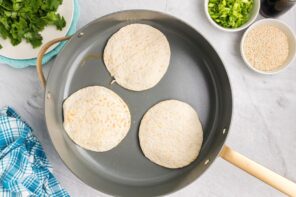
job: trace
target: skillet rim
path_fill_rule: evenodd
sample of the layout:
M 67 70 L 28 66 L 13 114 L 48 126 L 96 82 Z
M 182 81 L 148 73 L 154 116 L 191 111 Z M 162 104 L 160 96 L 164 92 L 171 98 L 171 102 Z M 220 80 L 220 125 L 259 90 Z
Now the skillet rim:
M 215 156 L 210 158 L 209 161 L 204 161 L 207 163 L 204 163 L 205 167 L 200 174 L 192 179 L 188 182 L 188 181 L 180 186 L 173 188 L 171 188 L 169 192 L 157 194 L 160 195 L 167 195 L 189 186 L 191 184 L 204 174 L 204 173 L 214 162 L 223 148 L 224 144 L 227 139 L 231 126 L 232 120 L 233 107 L 233 103 L 232 90 L 229 76 L 224 62 L 219 55 L 219 54 L 210 41 L 201 33 L 196 29 L 184 21 L 170 14 L 164 12 L 152 10 L 142 9 L 130 9 L 128 10 L 124 10 L 113 12 L 109 14 L 99 17 L 91 21 L 76 31 L 67 42 L 63 48 L 60 53 L 67 49 L 68 44 L 76 37 L 79 37 L 80 32 L 82 32 L 86 29 L 93 24 L 103 20 L 113 15 L 125 13 L 130 13 L 135 12 L 133 13 L 143 12 L 155 14 L 166 17 L 172 19 L 178 23 L 180 23 L 184 25 L 198 34 L 204 39 L 211 49 L 217 56 L 222 64 L 223 74 L 226 80 L 229 97 L 228 100 L 229 109 L 226 109 L 230 112 L 227 117 L 228 122 L 225 127 L 226 131 L 223 135 L 224 137 L 221 143 L 215 146 L 215 150 L 211 153 Z M 67 164 L 72 161 L 66 161 L 60 154 L 57 147 L 56 147 L 54 141 L 53 143 L 53 138 L 49 129 L 49 121 L 50 111 L 47 106 L 48 106 L 49 99 L 47 97 L 48 93 L 50 93 L 48 85 L 50 83 L 47 83 L 45 88 L 44 97 L 45 115 L 45 119 L 47 131 L 49 135 L 51 143 L 53 144 L 54 149 L 58 154 L 59 157 L 65 166 L 81 181 L 85 184 L 102 193 L 110 195 L 114 195 L 119 196 L 118 192 L 107 192 L 109 191 L 99 189 L 95 186 L 89 183 L 77 173 Z M 48 82 L 53 74 L 53 68 L 58 65 L 55 63 L 58 61 L 60 54 L 58 54 L 48 74 Z M 141 195 L 146 197 L 146 194 Z M 130 195 L 132 196 L 136 194 Z

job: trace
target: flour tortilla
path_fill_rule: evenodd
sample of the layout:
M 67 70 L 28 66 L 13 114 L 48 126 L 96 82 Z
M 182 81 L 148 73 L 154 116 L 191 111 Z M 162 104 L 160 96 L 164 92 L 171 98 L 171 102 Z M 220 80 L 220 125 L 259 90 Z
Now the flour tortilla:
M 203 130 L 198 116 L 194 109 L 189 105 L 183 102 L 175 100 L 167 100 L 157 104 L 148 110 L 142 119 L 139 131 L 139 139 L 141 148 L 145 156 L 153 162 L 161 166 L 168 168 L 180 168 L 188 165 L 196 159 L 201 149 L 203 138 Z
M 165 74 L 168 68 L 170 60 L 170 55 L 171 55 L 169 43 L 164 34 L 155 28 L 151 26 L 143 24 L 131 24 L 122 28 L 109 39 L 104 50 L 104 56 L 103 58 L 106 66 L 109 72 L 115 79 L 118 84 L 127 89 L 137 91 L 142 91 L 154 87 L 161 79 Z
M 106 88 L 99 86 L 91 86 L 79 90 L 66 99 L 63 105 L 64 119 L 64 128 L 68 135 L 75 143 L 83 148 L 94 151 L 101 152 L 107 151 L 117 146 L 127 134 L 129 130 L 131 122 L 131 116 L 127 104 L 114 92 Z

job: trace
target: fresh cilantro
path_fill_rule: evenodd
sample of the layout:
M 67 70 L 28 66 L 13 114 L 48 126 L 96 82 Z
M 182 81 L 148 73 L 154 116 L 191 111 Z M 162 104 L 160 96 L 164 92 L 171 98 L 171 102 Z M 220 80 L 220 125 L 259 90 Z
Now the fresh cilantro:
M 33 48 L 39 47 L 42 43 L 42 37 L 40 33 L 46 25 L 54 25 L 58 30 L 62 30 L 66 25 L 65 19 L 56 12 L 58 8 L 62 3 L 63 0 L 0 0 L 0 36 L 4 39 L 9 38 L 13 46 L 18 45 L 23 39 L 31 44 Z M 0 49 L 3 47 L 0 45 Z
M 250 17 L 250 13 L 253 7 L 253 0 L 209 0 L 208 6 L 208 10 L 211 17 L 216 23 L 224 27 L 229 28 L 237 28 L 241 26 L 246 23 L 249 19 Z

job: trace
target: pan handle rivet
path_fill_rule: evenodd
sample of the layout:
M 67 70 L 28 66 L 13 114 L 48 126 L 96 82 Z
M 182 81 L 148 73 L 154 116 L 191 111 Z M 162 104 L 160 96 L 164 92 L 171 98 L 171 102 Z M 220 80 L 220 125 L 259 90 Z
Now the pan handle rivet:
M 210 161 L 208 158 L 204 163 L 204 165 L 207 165 Z
M 226 132 L 226 128 L 224 128 L 222 132 L 223 134 L 223 136 Z
M 51 95 L 48 91 L 46 98 L 49 99 L 51 98 Z
M 84 34 L 85 33 L 81 32 L 78 34 L 78 38 L 82 37 Z

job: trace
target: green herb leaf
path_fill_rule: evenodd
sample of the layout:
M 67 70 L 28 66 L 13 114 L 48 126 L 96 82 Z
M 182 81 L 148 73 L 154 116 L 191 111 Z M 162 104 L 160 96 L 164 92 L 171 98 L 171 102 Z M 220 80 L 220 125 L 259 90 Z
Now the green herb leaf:
M 62 3 L 62 0 L 0 0 L 0 36 L 4 39 L 9 38 L 12 45 L 16 45 L 20 43 L 24 39 L 31 44 L 34 49 L 42 44 L 42 37 L 39 33 L 48 25 L 54 25 L 58 30 L 62 30 L 66 25 L 65 19 L 56 12 L 58 8 Z

